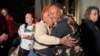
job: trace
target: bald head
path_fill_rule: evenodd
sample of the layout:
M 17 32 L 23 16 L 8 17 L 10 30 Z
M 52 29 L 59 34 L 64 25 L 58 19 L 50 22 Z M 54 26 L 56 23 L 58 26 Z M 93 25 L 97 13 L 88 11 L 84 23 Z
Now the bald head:
M 59 7 L 56 5 L 51 5 L 48 11 L 49 16 L 52 18 L 55 23 L 58 21 L 63 12 L 63 10 Z

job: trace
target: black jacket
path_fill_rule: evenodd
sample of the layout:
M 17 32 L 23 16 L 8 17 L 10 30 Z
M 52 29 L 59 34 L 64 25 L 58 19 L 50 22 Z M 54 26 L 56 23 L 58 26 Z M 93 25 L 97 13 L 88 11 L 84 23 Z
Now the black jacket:
M 59 21 L 58 21 L 56 26 L 52 29 L 51 35 L 54 36 L 61 38 L 64 36 L 67 36 L 65 35 L 69 34 L 73 37 L 77 38 L 79 34 L 79 33 L 78 30 L 79 32 L 78 25 L 79 24 L 75 24 L 75 25 L 77 29 L 77 30 L 74 35 L 72 32 L 73 32 L 71 28 L 68 23 L 68 18 L 66 18 L 63 16 L 62 16 Z
M 4 33 L 8 34 L 8 29 L 7 24 L 4 17 L 0 15 L 0 35 L 2 35 Z
M 94 56 L 98 56 L 99 55 L 96 55 L 100 53 L 100 43 L 99 45 L 100 41 L 100 31 L 98 27 L 97 27 L 95 23 L 90 20 L 86 19 L 83 19 L 81 25 L 80 26 L 82 35 L 81 38 L 82 42 L 83 50 L 85 54 L 85 56 L 92 56 L 90 55 Z

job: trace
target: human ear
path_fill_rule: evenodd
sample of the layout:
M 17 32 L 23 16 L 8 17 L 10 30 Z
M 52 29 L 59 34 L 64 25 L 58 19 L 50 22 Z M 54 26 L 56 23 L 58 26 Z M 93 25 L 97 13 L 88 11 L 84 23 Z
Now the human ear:
M 60 14 L 64 13 L 62 12 L 64 11 L 60 9 Z

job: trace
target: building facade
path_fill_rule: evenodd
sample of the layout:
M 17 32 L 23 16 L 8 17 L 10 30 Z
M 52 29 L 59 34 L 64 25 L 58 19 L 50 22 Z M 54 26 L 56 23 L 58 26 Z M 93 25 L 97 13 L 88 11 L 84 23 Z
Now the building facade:
M 35 0 L 35 15 L 38 16 L 36 17 L 40 19 L 40 14 L 41 10 L 43 7 L 44 6 L 48 4 L 57 3 L 63 4 L 62 5 L 64 10 L 67 14 L 71 14 L 74 18 L 77 23 L 80 24 L 81 23 L 81 19 L 84 18 L 84 13 L 87 7 L 92 6 L 97 6 L 100 10 L 100 3 L 99 5 L 100 1 L 100 0 Z

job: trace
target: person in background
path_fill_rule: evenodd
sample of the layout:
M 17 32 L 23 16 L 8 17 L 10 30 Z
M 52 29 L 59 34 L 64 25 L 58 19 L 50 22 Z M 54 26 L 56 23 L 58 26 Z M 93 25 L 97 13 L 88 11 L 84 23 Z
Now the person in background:
M 1 9 L 1 13 L 6 19 L 4 20 L 6 20 L 9 32 L 8 34 L 9 38 L 12 38 L 14 34 L 14 28 L 15 30 L 14 25 L 14 21 L 13 17 L 9 14 L 9 12 L 6 8 L 2 8 L 4 9 Z
M 73 45 L 73 41 L 71 40 L 74 40 L 70 38 L 71 39 L 67 39 L 67 37 L 69 37 L 69 35 L 65 36 L 64 36 L 61 38 L 60 38 L 50 35 L 51 31 L 54 26 L 54 22 L 52 18 L 49 16 L 48 11 L 51 6 L 52 5 L 48 5 L 44 7 L 41 13 L 42 17 L 41 15 L 42 20 L 38 23 L 34 26 L 36 26 L 35 33 L 35 39 L 36 41 L 34 47 L 36 51 L 42 54 L 44 55 L 42 56 L 54 56 L 53 49 L 52 48 L 53 46 L 51 45 L 65 44 L 63 45 L 72 46 Z M 53 10 L 53 9 L 52 8 L 52 10 Z M 58 10 L 57 9 L 57 11 L 58 11 Z M 55 12 L 54 11 L 54 13 L 55 13 Z
M 4 16 L 0 14 L 0 56 L 6 56 L 8 54 L 8 50 L 5 50 L 8 48 L 4 46 L 7 46 L 5 42 L 7 41 L 8 37 L 8 32 L 6 24 L 5 17 Z
M 7 40 L 8 36 L 7 34 L 8 34 L 6 23 L 5 18 L 4 16 L 0 14 L 0 44 L 2 44 L 2 42 Z M 2 37 L 3 33 L 5 35 L 6 33 L 7 37 L 2 38 L 4 37 Z
M 27 14 L 26 12 L 25 19 L 25 24 L 22 24 L 19 28 L 18 33 L 21 38 L 21 42 L 19 48 L 18 56 L 28 56 L 28 55 L 30 51 L 30 46 L 33 45 L 34 45 L 34 39 L 33 41 L 34 37 L 35 25 L 36 21 L 37 23 L 37 18 L 32 14 L 34 13 L 28 12 Z
M 100 29 L 97 27 L 96 22 L 98 20 L 99 10 L 96 6 L 91 6 L 87 8 L 84 15 L 85 18 L 83 19 L 81 25 L 80 23 L 81 33 L 82 37 L 81 35 L 82 44 L 84 55 L 85 56 L 100 56 Z
M 4 21 L 5 20 L 7 24 L 6 24 L 8 32 L 8 38 L 5 42 L 5 45 L 2 47 L 5 48 L 4 56 L 8 56 L 8 52 L 11 47 L 12 47 L 12 43 L 14 34 L 14 22 L 13 18 L 9 15 L 8 10 L 6 8 L 2 8 L 4 9 L 1 9 L 0 14 L 1 14 L 5 17 Z M 9 45 L 8 46 L 8 44 L 9 44 Z M 6 53 L 6 54 L 5 55 L 5 53 Z

